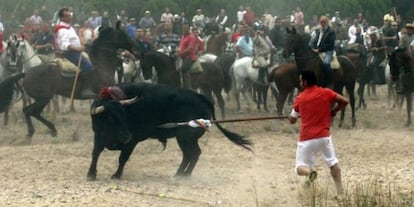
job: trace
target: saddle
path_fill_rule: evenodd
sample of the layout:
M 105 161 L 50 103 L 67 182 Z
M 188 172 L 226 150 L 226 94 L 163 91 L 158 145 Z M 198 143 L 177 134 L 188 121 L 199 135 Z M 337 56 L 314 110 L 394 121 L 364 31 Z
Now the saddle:
M 67 59 L 62 57 L 56 57 L 54 61 L 58 66 L 61 74 L 64 77 L 73 77 L 80 69 L 79 67 L 71 62 Z M 83 51 L 82 56 L 85 58 L 89 61 L 90 61 L 89 56 L 84 52 Z
M 333 55 L 330 65 L 332 70 L 333 69 L 338 69 L 340 68 L 340 64 L 337 58 L 336 52 L 334 50 Z M 319 52 L 319 58 L 320 56 L 321 60 L 325 60 L 324 59 L 326 55 L 326 53 L 325 52 L 321 52 L 320 54 Z
M 189 72 L 192 73 L 199 73 L 203 72 L 203 68 L 200 61 L 198 60 L 196 60 L 192 65 Z

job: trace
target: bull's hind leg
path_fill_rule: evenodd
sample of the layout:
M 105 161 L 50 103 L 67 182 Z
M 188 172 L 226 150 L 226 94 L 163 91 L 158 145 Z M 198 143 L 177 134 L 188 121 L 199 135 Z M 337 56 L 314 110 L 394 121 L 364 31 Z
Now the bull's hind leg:
M 41 116 L 41 114 L 46 105 L 49 103 L 50 99 L 44 98 L 46 99 L 36 99 L 35 102 L 26 107 L 23 108 L 23 110 L 28 128 L 28 133 L 27 137 L 30 138 L 32 137 L 35 131 L 31 118 L 32 116 L 48 127 L 51 132 L 52 136 L 56 136 L 57 135 L 57 131 L 53 123 L 52 123 Z
M 200 135 L 199 131 L 200 133 L 202 129 L 188 129 L 187 134 L 177 135 L 177 141 L 179 146 L 182 151 L 183 155 L 183 158 L 181 163 L 176 173 L 176 176 L 190 176 L 193 170 L 196 165 L 198 160 L 201 153 L 201 150 L 198 143 L 198 138 L 204 133 L 204 129 Z M 199 132 L 197 132 L 193 130 L 197 130 Z M 188 130 L 191 130 L 191 132 L 189 131 Z

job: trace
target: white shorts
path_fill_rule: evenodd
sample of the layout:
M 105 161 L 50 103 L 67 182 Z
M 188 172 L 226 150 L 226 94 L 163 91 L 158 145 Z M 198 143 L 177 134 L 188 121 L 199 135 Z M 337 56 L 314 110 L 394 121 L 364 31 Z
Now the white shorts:
M 322 137 L 324 138 L 313 139 L 305 141 L 298 142 L 297 146 L 296 157 L 296 169 L 300 166 L 306 166 L 312 168 L 317 158 L 319 152 L 321 153 L 327 166 L 330 167 L 338 163 L 338 161 L 336 157 L 334 148 L 333 143 L 331 137 Z

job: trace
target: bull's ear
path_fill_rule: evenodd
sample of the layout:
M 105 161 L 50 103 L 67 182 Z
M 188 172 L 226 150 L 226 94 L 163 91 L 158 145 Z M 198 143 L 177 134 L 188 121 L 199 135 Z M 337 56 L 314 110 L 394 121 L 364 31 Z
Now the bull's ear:
M 97 106 L 99 107 L 95 107 L 91 108 L 90 114 L 92 115 L 96 115 L 101 113 L 104 112 L 105 109 L 104 106 Z

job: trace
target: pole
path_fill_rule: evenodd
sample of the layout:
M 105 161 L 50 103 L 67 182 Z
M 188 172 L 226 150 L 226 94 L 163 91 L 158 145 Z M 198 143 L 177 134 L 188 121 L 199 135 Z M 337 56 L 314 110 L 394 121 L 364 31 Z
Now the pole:
M 220 120 L 212 120 L 211 123 L 223 123 L 234 122 L 251 121 L 267 120 L 274 119 L 285 119 L 289 117 L 285 115 L 286 116 L 277 116 L 261 117 L 246 118 L 242 119 L 236 119 Z
M 277 116 L 261 117 L 245 118 L 241 119 L 237 119 L 219 120 L 206 120 L 209 121 L 211 124 L 216 123 L 226 123 L 233 122 L 252 121 L 266 120 L 273 119 L 285 119 L 289 117 L 285 115 L 286 116 Z M 173 128 L 181 126 L 190 126 L 195 127 L 189 124 L 193 121 L 188 121 L 190 122 L 169 123 L 162 124 L 156 127 L 161 128 Z M 196 120 L 192 120 L 197 122 L 199 122 Z M 199 123 L 198 125 L 200 125 Z
M 70 108 L 71 112 L 74 112 L 74 97 L 75 93 L 78 80 L 80 71 L 80 66 L 82 55 L 80 52 L 78 63 L 77 66 L 78 71 L 77 69 L 75 76 L 75 77 L 72 88 L 70 100 Z

